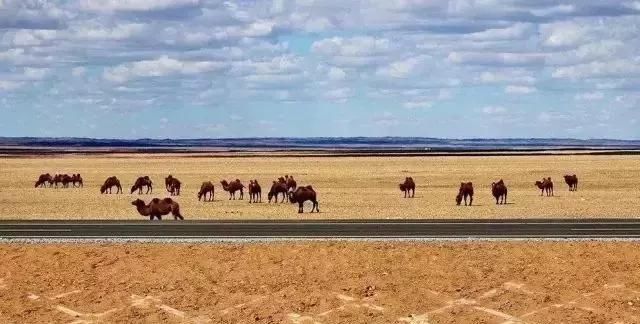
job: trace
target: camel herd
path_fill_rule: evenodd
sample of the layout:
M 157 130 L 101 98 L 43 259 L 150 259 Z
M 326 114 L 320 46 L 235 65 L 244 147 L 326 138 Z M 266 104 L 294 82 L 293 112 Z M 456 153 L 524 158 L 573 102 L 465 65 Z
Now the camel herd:
M 35 187 L 47 187 L 47 183 L 51 187 L 59 188 L 59 184 L 63 188 L 69 188 L 69 183 L 74 187 L 83 187 L 83 180 L 80 174 L 74 174 L 70 175 L 66 174 L 56 174 L 52 176 L 48 173 L 44 174 L 41 174 L 35 184 Z
M 281 196 L 280 204 L 287 200 L 293 204 L 298 203 L 298 213 L 303 213 L 304 202 L 309 201 L 313 203 L 311 211 L 319 212 L 317 195 L 312 186 L 298 186 L 293 176 L 286 175 L 273 181 L 267 196 L 269 203 L 277 203 Z M 132 202 L 141 216 L 147 216 L 152 220 L 156 218 L 160 220 L 162 216 L 171 213 L 175 219 L 185 219 L 180 213 L 179 203 L 170 198 L 154 198 L 148 205 L 139 198 Z M 249 203 L 262 203 L 262 189 L 257 180 L 249 180 L 249 184 L 246 188 L 239 179 L 229 181 L 225 180 L 220 181 L 223 190 L 229 192 L 229 200 L 236 200 L 236 192 L 239 192 L 239 200 L 244 200 L 244 189 L 247 188 L 249 194 Z M 34 187 L 53 187 L 58 188 L 58 183 L 64 188 L 68 188 L 70 183 L 73 187 L 83 187 L 83 181 L 80 174 L 57 174 L 53 176 L 48 173 L 40 175 Z M 465 206 L 471 206 L 473 202 L 474 190 L 472 182 L 462 182 L 455 198 L 456 205 L 460 205 L 464 201 Z M 491 184 L 491 192 L 497 204 L 507 204 L 508 189 L 504 181 L 500 180 Z M 146 189 L 145 194 L 153 194 L 153 182 L 149 176 L 137 177 L 129 193 L 143 194 L 143 189 Z M 107 178 L 100 188 L 100 194 L 111 194 L 114 187 L 116 188 L 116 194 L 123 193 L 121 182 L 115 175 Z M 199 201 L 209 202 L 214 201 L 215 187 L 211 181 L 203 182 L 197 195 Z M 180 196 L 181 181 L 172 175 L 168 175 L 165 179 L 165 187 L 171 196 Z M 404 194 L 404 198 L 414 198 L 416 185 L 412 177 L 406 177 L 403 183 L 398 184 L 399 188 Z M 550 177 L 535 182 L 535 186 L 541 190 L 541 196 L 553 196 L 553 182 Z M 569 191 L 577 191 L 578 179 L 575 175 L 564 175 L 564 180 L 569 187 Z

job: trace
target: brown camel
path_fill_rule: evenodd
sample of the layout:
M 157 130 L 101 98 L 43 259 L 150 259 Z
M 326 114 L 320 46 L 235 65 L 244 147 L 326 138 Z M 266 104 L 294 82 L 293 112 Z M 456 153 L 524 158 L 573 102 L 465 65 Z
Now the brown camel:
M 181 182 L 176 178 L 171 175 L 169 175 L 169 176 L 165 178 L 165 183 L 166 189 L 172 196 L 176 195 L 174 196 L 180 195 Z
M 207 181 L 202 183 L 200 190 L 197 195 L 198 197 L 199 202 L 203 196 L 204 197 L 204 201 L 214 201 L 214 197 L 215 189 L 213 184 L 211 181 Z M 211 195 L 210 196 L 209 200 L 207 200 L 207 193 Z
M 278 197 L 281 193 L 282 195 L 282 199 L 281 203 L 284 202 L 288 191 L 286 183 L 281 181 L 273 181 L 273 183 L 270 190 L 268 194 L 268 199 L 270 204 L 273 197 L 274 199 L 275 197 L 275 203 L 279 202 L 278 201 Z
M 547 178 L 543 178 L 543 180 L 541 181 L 536 181 L 535 184 L 540 190 L 541 188 L 541 197 L 546 192 L 547 197 L 548 196 L 554 196 L 553 187 L 553 183 L 550 176 Z
M 142 187 L 146 186 L 147 188 L 146 194 L 152 193 L 153 188 L 152 187 L 152 181 L 149 176 L 146 176 L 142 177 L 138 177 L 131 189 L 131 194 L 132 194 L 137 190 L 138 190 L 138 194 L 142 194 Z
M 48 173 L 44 174 L 41 174 L 35 184 L 35 187 L 47 187 L 47 183 L 49 183 L 50 187 L 53 186 L 53 177 Z
M 131 203 L 136 207 L 137 211 L 143 216 L 149 216 L 150 220 L 156 219 L 161 220 L 163 215 L 167 215 L 170 213 L 173 215 L 175 220 L 184 220 L 184 217 L 180 213 L 179 204 L 170 198 L 158 199 L 160 198 L 154 198 L 147 206 L 142 199 L 137 199 Z
M 220 182 L 223 187 L 223 190 L 228 191 L 230 195 L 229 199 L 230 201 L 233 197 L 233 200 L 237 199 L 235 197 L 235 193 L 236 191 L 240 191 L 240 196 L 239 200 L 243 200 L 243 194 L 245 186 L 241 183 L 239 179 L 234 180 L 236 181 L 227 182 L 225 179 Z
M 107 178 L 102 186 L 101 186 L 100 190 L 101 194 L 103 194 L 107 192 L 107 190 L 110 195 L 112 192 L 112 187 L 116 186 L 117 190 L 116 194 L 121 193 L 123 192 L 121 184 L 119 180 L 116 176 L 112 176 Z
M 578 181 L 578 179 L 576 175 L 574 174 L 572 175 L 564 175 L 564 178 L 566 183 L 569 187 L 569 191 L 577 191 Z
M 75 188 L 77 183 L 77 187 L 83 187 L 83 180 L 80 174 L 79 173 L 77 174 L 73 174 L 71 178 L 71 182 L 74 188 Z
M 293 176 L 286 176 L 286 185 L 287 191 L 295 191 L 297 187 L 297 182 L 295 181 Z
M 496 200 L 496 204 L 506 204 L 507 202 L 507 198 L 508 190 L 502 179 L 501 179 L 497 182 L 493 182 L 492 185 L 492 194 L 495 198 Z
M 258 181 L 254 179 L 255 180 L 250 180 L 250 185 L 249 183 L 248 189 L 250 197 L 249 203 L 253 203 L 260 202 L 261 204 L 261 187 L 258 182 Z
M 405 199 L 409 195 L 410 198 L 413 198 L 415 194 L 415 185 L 414 180 L 410 177 L 406 177 L 404 183 L 399 184 L 399 186 L 400 190 L 404 192 L 404 197 Z
M 472 182 L 468 182 L 466 183 L 461 183 L 458 195 L 456 197 L 456 205 L 460 205 L 463 199 L 464 199 L 465 206 L 467 206 L 467 197 L 470 197 L 469 206 L 472 206 L 474 191 Z
M 62 184 L 63 189 L 64 188 L 68 188 L 69 184 L 73 182 L 73 177 L 68 175 L 69 174 L 57 174 L 53 177 L 53 181 L 55 185 L 55 188 L 58 188 L 58 184 Z
M 292 204 L 297 202 L 299 206 L 298 213 L 303 213 L 303 203 L 306 201 L 311 201 L 313 204 L 312 208 L 311 213 L 315 210 L 319 213 L 319 205 L 316 197 L 316 193 L 312 187 L 309 185 L 305 187 L 302 186 L 297 188 L 295 191 L 289 192 L 289 200 Z

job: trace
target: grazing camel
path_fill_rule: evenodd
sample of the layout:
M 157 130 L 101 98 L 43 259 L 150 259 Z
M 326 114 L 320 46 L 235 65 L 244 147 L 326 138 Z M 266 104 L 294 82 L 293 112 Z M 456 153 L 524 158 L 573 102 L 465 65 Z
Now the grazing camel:
M 198 197 L 199 202 L 203 196 L 204 197 L 204 201 L 214 201 L 214 197 L 215 189 L 213 184 L 211 181 L 207 181 L 202 183 L 200 190 L 197 195 Z M 207 200 L 207 193 L 211 195 L 210 196 L 209 200 Z
M 174 196 L 180 195 L 181 183 L 179 180 L 171 175 L 169 175 L 169 176 L 165 178 L 165 186 L 167 191 L 173 196 L 176 195 Z
M 311 201 L 313 204 L 312 208 L 311 213 L 315 210 L 319 213 L 319 206 L 318 202 L 316 198 L 316 193 L 311 185 L 304 187 L 302 186 L 297 188 L 295 191 L 289 192 L 289 200 L 292 204 L 297 202 L 299 206 L 298 213 L 303 213 L 303 203 L 306 201 Z
M 284 202 L 288 191 L 286 183 L 281 181 L 273 181 L 273 183 L 270 190 L 268 194 L 268 199 L 270 204 L 271 203 L 272 198 L 275 198 L 275 203 L 277 203 L 279 194 L 282 194 L 282 199 L 281 203 Z
M 225 179 L 220 182 L 223 187 L 223 190 L 228 191 L 230 195 L 229 199 L 230 201 L 233 197 L 233 200 L 237 199 L 235 197 L 235 193 L 236 191 L 240 191 L 240 196 L 239 200 L 243 200 L 243 194 L 245 186 L 241 183 L 239 179 L 234 180 L 236 181 L 227 182 Z
M 53 177 L 53 181 L 55 185 L 55 188 L 58 188 L 58 184 L 62 184 L 63 189 L 64 188 L 68 188 L 69 184 L 73 182 L 73 177 L 66 174 L 57 174 Z
M 468 182 L 466 183 L 461 183 L 458 195 L 456 197 L 456 205 L 460 205 L 464 197 L 464 201 L 466 207 L 467 205 L 467 197 L 470 197 L 469 206 L 472 206 L 474 191 L 472 182 Z
M 151 178 L 150 180 L 149 176 L 145 176 L 143 177 L 138 177 L 131 189 L 131 194 L 132 194 L 137 190 L 138 190 L 138 194 L 142 194 L 142 187 L 146 186 L 147 188 L 146 194 L 152 193 L 153 191 Z
M 35 187 L 47 187 L 47 183 L 49 183 L 50 187 L 53 186 L 53 177 L 48 173 L 44 174 L 41 174 L 38 179 L 35 183 Z
M 554 196 L 553 187 L 553 183 L 550 176 L 547 178 L 543 178 L 543 180 L 541 181 L 536 181 L 535 184 L 540 190 L 541 188 L 541 197 L 546 192 L 547 197 L 548 196 Z
M 578 179 L 576 175 L 574 174 L 572 175 L 564 175 L 564 178 L 566 183 L 569 187 L 569 191 L 577 191 L 578 181 Z
M 170 213 L 173 215 L 175 220 L 184 220 L 184 217 L 180 213 L 179 204 L 170 198 L 159 199 L 154 197 L 148 205 L 144 203 L 144 201 L 140 199 L 137 199 L 131 203 L 136 207 L 137 211 L 143 216 L 149 216 L 150 220 L 156 219 L 161 220 L 163 215 L 167 215 Z
M 495 198 L 496 200 L 496 204 L 506 204 L 507 202 L 507 196 L 508 192 L 507 188 L 502 179 L 501 179 L 497 182 L 493 182 L 491 186 L 492 186 L 492 194 Z
M 415 195 L 415 183 L 412 177 L 406 177 L 404 183 L 399 184 L 399 186 L 400 190 L 404 192 L 404 197 L 405 199 L 409 195 L 410 198 L 413 198 Z
M 254 179 L 255 180 L 250 180 L 250 182 L 248 188 L 249 193 L 250 197 L 249 203 L 253 203 L 260 202 L 261 204 L 261 187 L 258 182 L 258 181 Z
M 101 187 L 100 189 L 100 193 L 103 194 L 107 192 L 107 190 L 110 195 L 112 192 L 112 187 L 116 186 L 117 190 L 116 194 L 121 193 L 123 192 L 121 184 L 119 180 L 116 176 L 112 176 L 107 178 L 104 183 Z
M 71 182 L 74 188 L 75 186 L 76 188 L 76 184 L 78 184 L 77 187 L 83 187 L 83 180 L 80 174 L 79 173 L 77 174 L 73 174 L 71 178 Z

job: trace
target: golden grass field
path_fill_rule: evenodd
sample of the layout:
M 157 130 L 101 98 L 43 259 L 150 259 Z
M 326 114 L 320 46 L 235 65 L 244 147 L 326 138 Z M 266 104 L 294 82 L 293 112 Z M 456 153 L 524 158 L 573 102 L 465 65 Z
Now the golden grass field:
M 34 156 L 0 158 L 0 219 L 141 219 L 130 202 L 139 197 L 147 201 L 154 197 L 169 196 L 164 187 L 164 177 L 171 174 L 183 181 L 182 195 L 176 198 L 186 219 L 206 219 L 259 218 L 269 219 L 408 218 L 505 218 L 552 217 L 588 218 L 599 217 L 640 217 L 640 156 L 609 155 L 605 156 L 568 155 L 546 156 L 451 157 L 212 157 L 159 154 L 106 154 L 102 155 Z M 299 215 L 296 206 L 289 204 L 267 204 L 267 193 L 273 180 L 286 174 L 294 175 L 299 185 L 311 184 L 318 193 L 320 213 Z M 248 179 L 258 179 L 263 189 L 263 204 L 249 204 L 247 193 L 244 200 L 229 201 L 227 193 L 222 191 L 219 180 L 238 178 L 248 185 Z M 46 173 L 81 173 L 85 182 L 84 188 L 65 189 L 33 188 L 39 174 Z M 473 181 L 475 189 L 474 207 L 455 206 L 454 198 L 461 181 Z M 503 178 L 509 189 L 509 205 L 496 206 L 490 191 L 490 183 Z M 154 193 L 150 195 L 128 194 L 135 177 L 148 174 L 154 182 Z M 126 194 L 101 195 L 98 190 L 105 178 L 115 174 L 122 182 Z M 215 202 L 198 202 L 196 194 L 204 180 L 212 180 L 216 186 Z M 533 182 L 549 175 L 555 182 L 555 197 L 542 197 Z M 397 186 L 407 176 L 412 176 L 417 184 L 415 199 L 404 199 Z M 561 175 L 577 173 L 580 182 L 578 192 L 569 192 Z

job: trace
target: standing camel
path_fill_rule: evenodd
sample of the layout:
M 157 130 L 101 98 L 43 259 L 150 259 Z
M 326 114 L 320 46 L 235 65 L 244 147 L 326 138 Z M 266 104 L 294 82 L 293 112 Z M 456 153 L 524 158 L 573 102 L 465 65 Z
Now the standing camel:
M 543 178 L 543 180 L 541 181 L 536 181 L 535 184 L 541 191 L 541 197 L 546 191 L 546 196 L 554 196 L 553 187 L 553 183 L 550 176 L 547 178 Z
M 110 195 L 112 192 L 112 187 L 116 186 L 117 190 L 116 194 L 121 193 L 122 193 L 122 188 L 121 184 L 119 180 L 116 176 L 112 176 L 107 178 L 104 183 L 101 187 L 100 190 L 101 194 L 103 194 L 107 192 L 107 190 Z
M 399 186 L 400 190 L 404 192 L 404 197 L 405 199 L 409 195 L 410 198 L 413 198 L 415 195 L 415 183 L 412 177 L 406 177 L 404 183 L 399 184 Z
M 135 206 L 140 215 L 145 216 L 149 216 L 150 220 L 156 219 L 161 220 L 163 215 L 166 215 L 170 213 L 173 215 L 175 220 L 184 220 L 184 217 L 180 213 L 179 204 L 170 198 L 158 199 L 160 198 L 154 198 L 148 205 L 144 203 L 141 199 L 137 199 L 131 203 Z
M 243 194 L 245 186 L 241 183 L 239 179 L 234 180 L 236 181 L 227 182 L 225 179 L 220 182 L 223 188 L 223 190 L 228 191 L 230 195 L 229 200 L 233 199 L 234 200 L 236 199 L 235 194 L 236 191 L 240 191 L 240 196 L 239 200 L 243 200 Z
M 313 204 L 311 212 L 315 209 L 319 214 L 319 205 L 317 200 L 317 196 L 315 190 L 310 185 L 303 187 L 299 187 L 294 191 L 289 192 L 289 201 L 293 204 L 297 202 L 299 206 L 298 213 L 303 213 L 303 205 L 305 201 L 311 201 Z
M 574 174 L 572 175 L 564 175 L 564 178 L 566 183 L 569 187 L 569 191 L 577 191 L 578 181 L 578 179 L 576 175 Z
M 492 183 L 492 194 L 496 200 L 496 204 L 506 204 L 507 202 L 507 196 L 508 192 L 507 188 L 502 179 L 501 179 L 497 182 Z
M 48 173 L 44 174 L 41 174 L 35 184 L 35 187 L 47 187 L 47 183 L 49 183 L 50 187 L 53 186 L 53 177 Z
M 179 180 L 171 175 L 169 175 L 169 176 L 165 178 L 165 186 L 167 191 L 173 196 L 176 195 L 174 196 L 180 195 L 181 183 Z
M 255 180 L 250 180 L 250 182 L 248 188 L 249 193 L 250 197 L 249 203 L 253 203 L 260 202 L 261 204 L 261 187 L 258 182 L 258 181 L 254 179 Z

